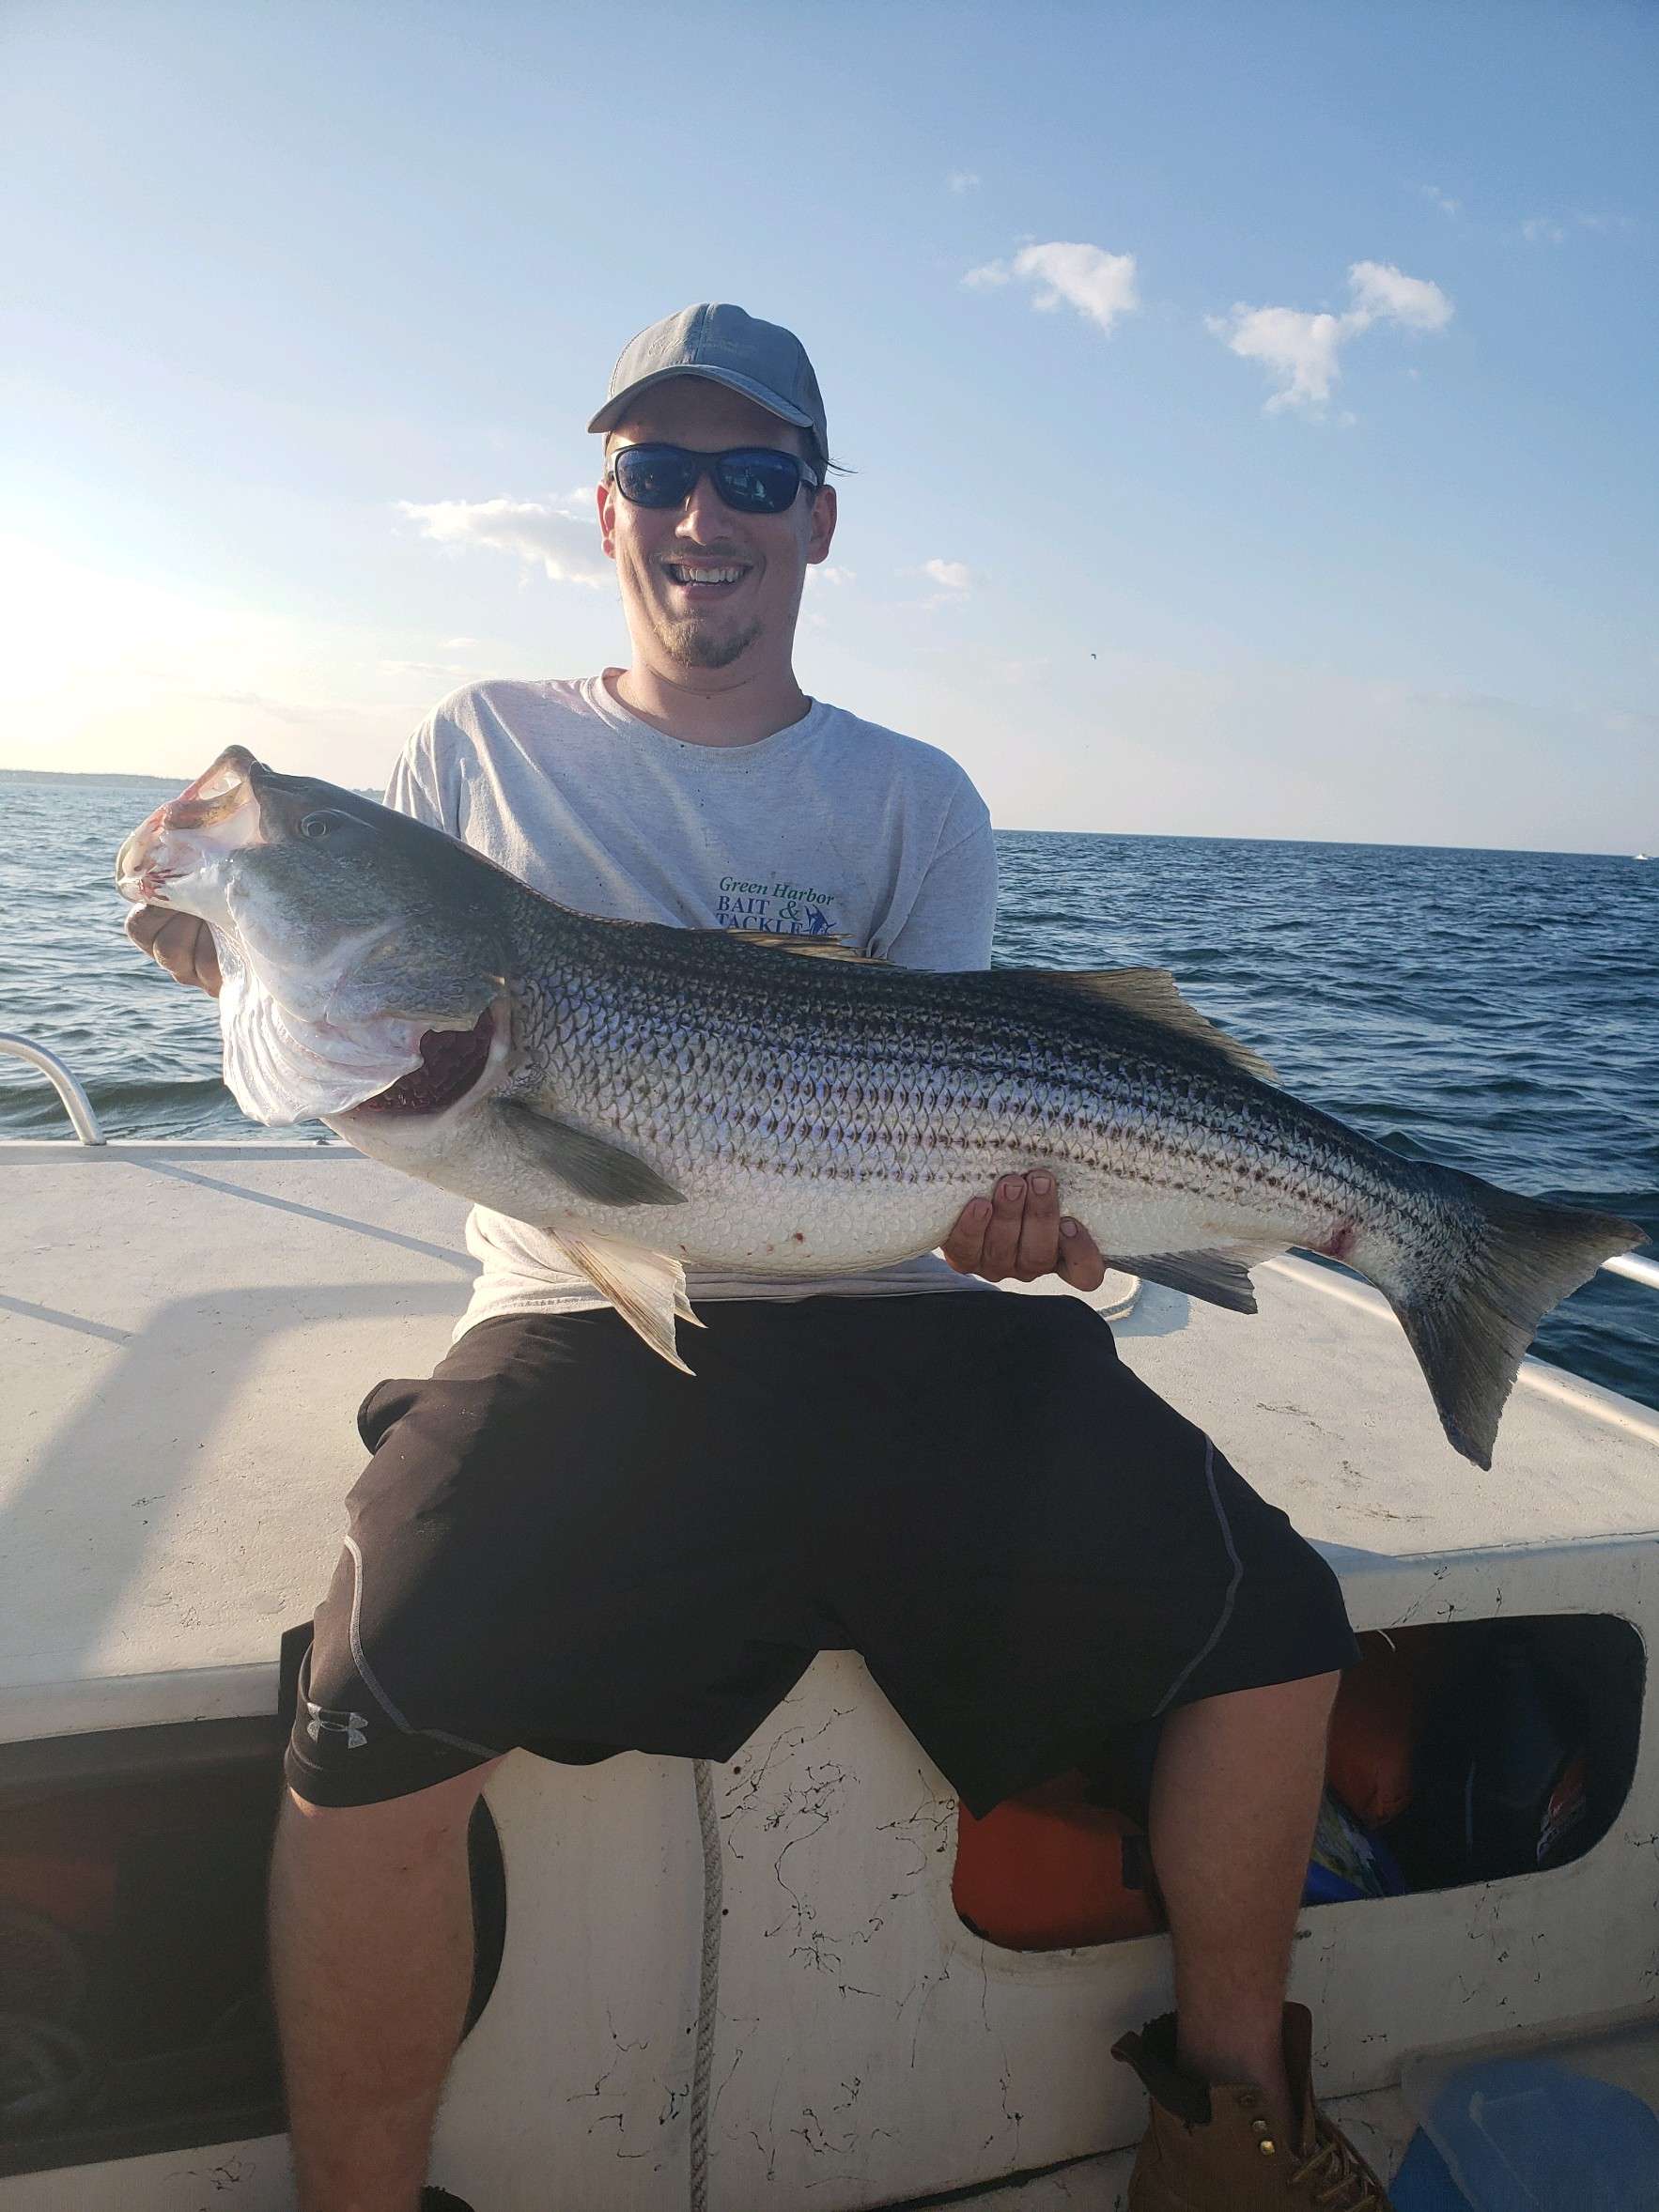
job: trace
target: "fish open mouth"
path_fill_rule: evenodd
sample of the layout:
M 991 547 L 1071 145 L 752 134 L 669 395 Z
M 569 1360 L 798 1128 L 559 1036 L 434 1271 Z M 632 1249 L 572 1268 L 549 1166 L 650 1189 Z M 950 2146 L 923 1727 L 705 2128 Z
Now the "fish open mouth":
M 471 1030 L 426 1030 L 420 1039 L 421 1065 L 402 1076 L 387 1090 L 362 1102 L 353 1111 L 404 1114 L 437 1114 L 458 1101 L 478 1082 L 489 1061 L 495 1032 L 495 1009 L 488 1006 Z
M 179 797 L 156 809 L 122 843 L 116 864 L 117 889 L 131 902 L 170 904 L 167 886 L 208 871 L 240 846 L 259 841 L 261 828 L 255 777 L 265 773 L 245 748 L 229 747 Z

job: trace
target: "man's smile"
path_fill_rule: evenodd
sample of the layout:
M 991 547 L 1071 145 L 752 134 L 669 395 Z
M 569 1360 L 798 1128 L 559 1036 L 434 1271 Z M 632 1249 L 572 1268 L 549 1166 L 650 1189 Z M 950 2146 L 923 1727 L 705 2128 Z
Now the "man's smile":
M 751 564 L 732 561 L 663 561 L 658 563 L 669 584 L 688 601 L 695 603 L 728 595 L 736 590 L 750 572 Z

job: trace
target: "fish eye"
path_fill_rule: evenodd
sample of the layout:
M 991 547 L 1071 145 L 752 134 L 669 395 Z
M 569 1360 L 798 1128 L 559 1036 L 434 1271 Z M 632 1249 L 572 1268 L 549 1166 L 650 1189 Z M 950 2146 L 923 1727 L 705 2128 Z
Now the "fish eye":
M 309 841 L 318 842 L 325 840 L 334 828 L 349 819 L 333 810 L 310 813 L 302 818 L 297 826 L 299 834 Z

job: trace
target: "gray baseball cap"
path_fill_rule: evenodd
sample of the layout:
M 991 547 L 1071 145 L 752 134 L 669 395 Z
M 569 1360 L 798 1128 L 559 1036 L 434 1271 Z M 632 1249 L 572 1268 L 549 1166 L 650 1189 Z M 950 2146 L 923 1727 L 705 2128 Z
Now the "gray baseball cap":
M 824 405 L 811 363 L 798 339 L 785 328 L 752 317 L 738 306 L 725 303 L 703 303 L 685 308 L 635 335 L 619 356 L 611 378 L 608 399 L 587 425 L 591 433 L 610 432 L 624 418 L 632 400 L 649 386 L 675 376 L 698 376 L 721 383 L 751 399 L 783 420 L 813 433 L 820 464 L 827 462 L 829 451 Z

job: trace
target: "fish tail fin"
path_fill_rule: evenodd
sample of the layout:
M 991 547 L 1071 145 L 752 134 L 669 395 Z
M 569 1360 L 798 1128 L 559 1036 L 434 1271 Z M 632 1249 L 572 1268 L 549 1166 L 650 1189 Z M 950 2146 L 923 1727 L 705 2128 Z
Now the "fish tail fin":
M 1382 1284 L 1425 1375 L 1446 1434 L 1455 1448 L 1482 1469 L 1488 1468 L 1498 1422 L 1525 1353 L 1545 1314 L 1595 1273 L 1603 1261 L 1645 1241 L 1642 1229 L 1618 1216 L 1523 1197 L 1455 1169 L 1431 1169 L 1438 1193 L 1450 1202 L 1455 1234 L 1404 1257 L 1392 1280 Z

